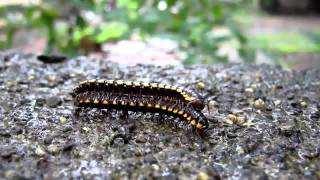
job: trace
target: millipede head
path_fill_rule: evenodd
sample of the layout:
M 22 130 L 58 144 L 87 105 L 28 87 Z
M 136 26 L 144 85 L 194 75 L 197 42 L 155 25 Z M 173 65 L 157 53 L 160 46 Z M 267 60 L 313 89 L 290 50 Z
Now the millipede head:
M 195 109 L 195 110 L 200 111 L 204 109 L 205 105 L 205 104 L 202 100 L 195 98 L 193 99 L 188 103 Z

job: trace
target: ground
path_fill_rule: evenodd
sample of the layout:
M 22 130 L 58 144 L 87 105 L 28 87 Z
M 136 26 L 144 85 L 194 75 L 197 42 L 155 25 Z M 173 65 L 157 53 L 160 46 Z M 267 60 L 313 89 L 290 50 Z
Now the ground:
M 85 57 L 69 59 L 61 63 L 44 63 L 32 55 L 2 52 L 0 58 L 0 179 L 68 179 L 73 178 L 94 179 L 149 179 L 153 178 L 166 179 L 248 178 L 277 179 L 319 179 L 320 118 L 320 69 L 312 69 L 299 72 L 282 70 L 280 66 L 231 64 L 221 65 L 166 66 L 139 65 L 133 66 L 122 66 L 109 62 L 89 59 Z M 151 114 L 131 113 L 127 120 L 120 117 L 121 112 L 105 113 L 105 110 L 92 109 L 82 111 L 79 117 L 74 116 L 74 108 L 71 92 L 81 79 L 101 78 L 151 81 L 184 86 L 198 91 L 208 99 L 208 107 L 203 110 L 210 123 L 205 137 L 201 137 L 192 131 L 186 123 L 167 117 L 167 123 L 158 123 Z

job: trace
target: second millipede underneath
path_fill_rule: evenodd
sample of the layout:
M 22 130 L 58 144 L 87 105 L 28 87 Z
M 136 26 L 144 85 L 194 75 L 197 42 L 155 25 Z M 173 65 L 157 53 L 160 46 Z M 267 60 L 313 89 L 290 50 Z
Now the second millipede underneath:
M 208 126 L 208 122 L 206 118 L 200 110 L 203 103 L 200 96 L 196 93 L 192 93 L 192 91 L 172 86 L 156 84 L 151 85 L 152 83 L 133 82 L 120 80 L 115 81 L 113 80 L 97 80 L 95 79 L 86 81 L 80 82 L 79 86 L 74 89 L 75 101 L 75 106 L 82 107 L 102 108 L 109 109 L 114 109 L 128 111 L 132 111 L 151 112 L 155 113 L 166 114 L 184 119 L 194 127 L 199 130 L 205 130 Z

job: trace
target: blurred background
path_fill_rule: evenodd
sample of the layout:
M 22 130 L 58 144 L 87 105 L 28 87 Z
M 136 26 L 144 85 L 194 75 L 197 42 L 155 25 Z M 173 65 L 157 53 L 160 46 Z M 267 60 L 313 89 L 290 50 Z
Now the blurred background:
M 239 63 L 272 63 L 279 64 L 286 68 L 301 70 L 310 67 L 320 67 L 320 6 L 320 2 L 315 0 L 180 0 L 0 0 L 0 50 L 15 50 L 19 52 L 54 55 L 63 55 L 71 57 L 85 55 L 123 64 L 147 63 L 160 65 L 171 64 L 206 64 L 234 62 Z

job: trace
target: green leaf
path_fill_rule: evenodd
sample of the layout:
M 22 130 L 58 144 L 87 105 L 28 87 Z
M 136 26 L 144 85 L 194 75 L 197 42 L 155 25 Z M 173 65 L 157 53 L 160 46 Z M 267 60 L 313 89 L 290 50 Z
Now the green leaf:
M 96 37 L 96 41 L 99 43 L 105 42 L 109 40 L 119 39 L 122 36 L 126 33 L 127 33 L 129 29 L 127 25 L 123 23 L 119 22 L 111 22 L 104 24 L 100 27 L 100 31 L 101 31 Z

